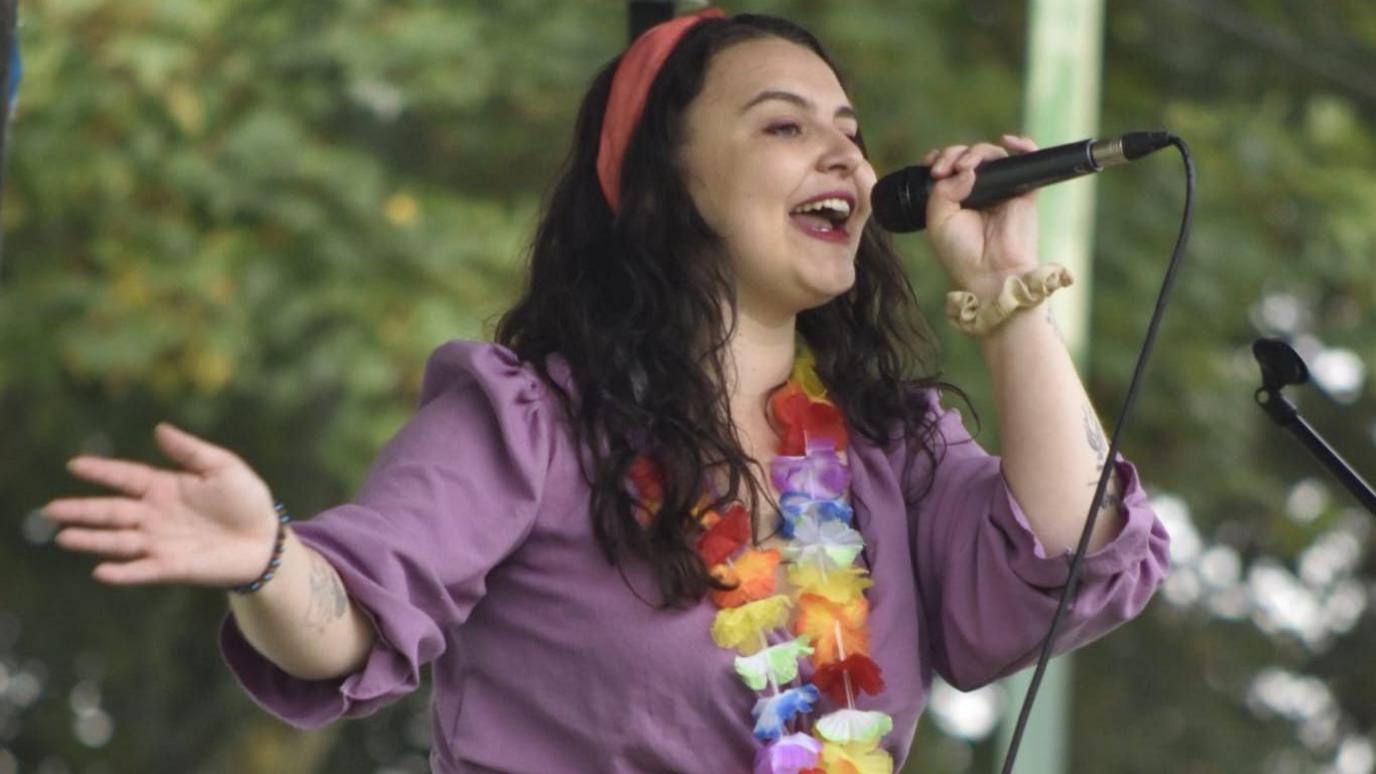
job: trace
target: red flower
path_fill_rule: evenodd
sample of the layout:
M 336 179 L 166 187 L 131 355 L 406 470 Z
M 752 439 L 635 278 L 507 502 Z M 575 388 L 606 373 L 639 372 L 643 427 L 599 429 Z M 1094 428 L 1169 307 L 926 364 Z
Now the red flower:
M 795 381 L 790 380 L 772 395 L 769 402 L 771 413 L 782 429 L 779 455 L 800 456 L 806 454 L 807 440 L 832 439 L 837 452 L 844 450 L 847 444 L 847 433 L 841 412 L 829 400 L 813 401 Z
M 650 458 L 644 455 L 640 455 L 632 463 L 627 473 L 639 496 L 649 504 L 656 504 L 663 498 L 662 473 L 658 464 Z
M 745 544 L 751 538 L 751 527 L 749 515 L 743 505 L 733 502 L 719 521 L 705 532 L 698 540 L 697 550 L 709 568 L 721 563 Z
M 773 416 L 782 429 L 779 453 L 784 455 L 801 456 L 805 450 L 803 431 L 805 414 L 811 401 L 796 381 L 790 380 L 770 397 L 769 406 Z
M 813 683 L 838 705 L 847 705 L 843 675 L 849 674 L 853 692 L 860 693 L 879 694 L 884 688 L 880 667 L 865 654 L 856 653 L 848 656 L 843 660 L 826 664 L 817 669 L 813 677 Z

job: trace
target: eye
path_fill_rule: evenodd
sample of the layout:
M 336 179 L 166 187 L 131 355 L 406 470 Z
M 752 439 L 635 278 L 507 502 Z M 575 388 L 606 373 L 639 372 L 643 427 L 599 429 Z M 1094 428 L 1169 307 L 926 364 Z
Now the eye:
M 802 134 L 803 128 L 799 123 L 792 121 L 787 121 L 769 125 L 765 130 L 767 134 L 791 136 L 797 136 Z M 857 129 L 853 132 L 845 132 L 845 135 L 852 143 L 859 144 L 859 130 Z
M 785 134 L 794 136 L 801 133 L 802 128 L 797 122 L 782 122 L 770 125 L 765 131 L 770 134 Z

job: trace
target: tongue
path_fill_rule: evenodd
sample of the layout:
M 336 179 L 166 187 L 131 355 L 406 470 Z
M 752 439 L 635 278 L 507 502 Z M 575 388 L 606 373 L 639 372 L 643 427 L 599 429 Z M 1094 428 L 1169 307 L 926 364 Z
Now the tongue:
M 831 221 L 819 215 L 803 213 L 792 214 L 791 217 L 805 227 L 816 230 L 831 230 L 833 226 Z

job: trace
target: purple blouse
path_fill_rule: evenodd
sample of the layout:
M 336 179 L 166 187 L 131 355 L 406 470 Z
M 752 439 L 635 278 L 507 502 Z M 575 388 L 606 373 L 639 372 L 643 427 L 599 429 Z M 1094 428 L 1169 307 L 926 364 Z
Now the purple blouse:
M 373 711 L 418 687 L 422 665 L 430 664 L 433 682 L 431 766 L 435 772 L 545 772 L 750 771 L 756 747 L 750 714 L 756 698 L 733 671 L 734 652 L 715 645 L 708 634 L 716 609 L 708 599 L 687 610 L 657 610 L 636 597 L 657 599 L 650 569 L 631 563 L 623 575 L 608 565 L 592 534 L 588 488 L 579 471 L 575 448 L 555 395 L 510 350 L 490 343 L 452 341 L 438 348 L 427 364 L 418 413 L 381 452 L 354 502 L 330 509 L 295 528 L 299 537 L 333 563 L 349 593 L 372 617 L 379 637 L 360 672 L 344 678 L 311 682 L 286 675 L 247 644 L 230 616 L 221 631 L 221 649 L 233 673 L 260 705 L 295 726 L 309 728 Z M 1047 557 L 1007 488 L 998 461 L 971 440 L 955 411 L 943 411 L 931 396 L 945 448 L 931 490 L 917 503 L 904 498 L 925 479 L 925 456 L 903 477 L 910 450 L 901 440 L 885 451 L 854 433 L 849 456 L 856 521 L 868 547 L 874 586 L 868 591 L 872 658 L 880 665 L 887 688 L 880 695 L 856 697 L 857 707 L 891 713 L 895 727 L 883 743 L 902 767 L 935 672 L 960 689 L 976 688 L 1034 662 L 1068 568 L 1070 553 Z M 1151 511 L 1132 464 L 1118 460 L 1127 524 L 1113 542 L 1086 558 L 1079 593 L 1060 634 L 1059 652 L 1087 643 L 1141 612 L 1168 569 L 1168 537 Z M 567 368 L 554 357 L 551 376 L 567 386 Z

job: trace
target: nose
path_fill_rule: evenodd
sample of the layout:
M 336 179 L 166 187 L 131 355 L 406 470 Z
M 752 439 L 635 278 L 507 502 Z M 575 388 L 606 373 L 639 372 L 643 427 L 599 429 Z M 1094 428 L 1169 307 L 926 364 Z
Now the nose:
M 837 176 L 856 186 L 857 201 L 856 207 L 867 219 L 870 206 L 871 189 L 875 181 L 874 173 L 864 152 L 856 141 L 839 129 L 834 128 L 829 133 L 827 146 L 818 159 L 818 168 L 820 172 Z
M 864 153 L 855 140 L 838 128 L 832 128 L 828 134 L 828 141 L 826 149 L 819 161 L 820 166 L 826 171 L 836 171 L 848 174 L 853 173 L 865 160 Z
M 856 142 L 839 129 L 833 129 L 828 136 L 826 149 L 817 160 L 819 171 L 849 179 L 854 177 L 862 164 L 866 163 L 864 152 Z

